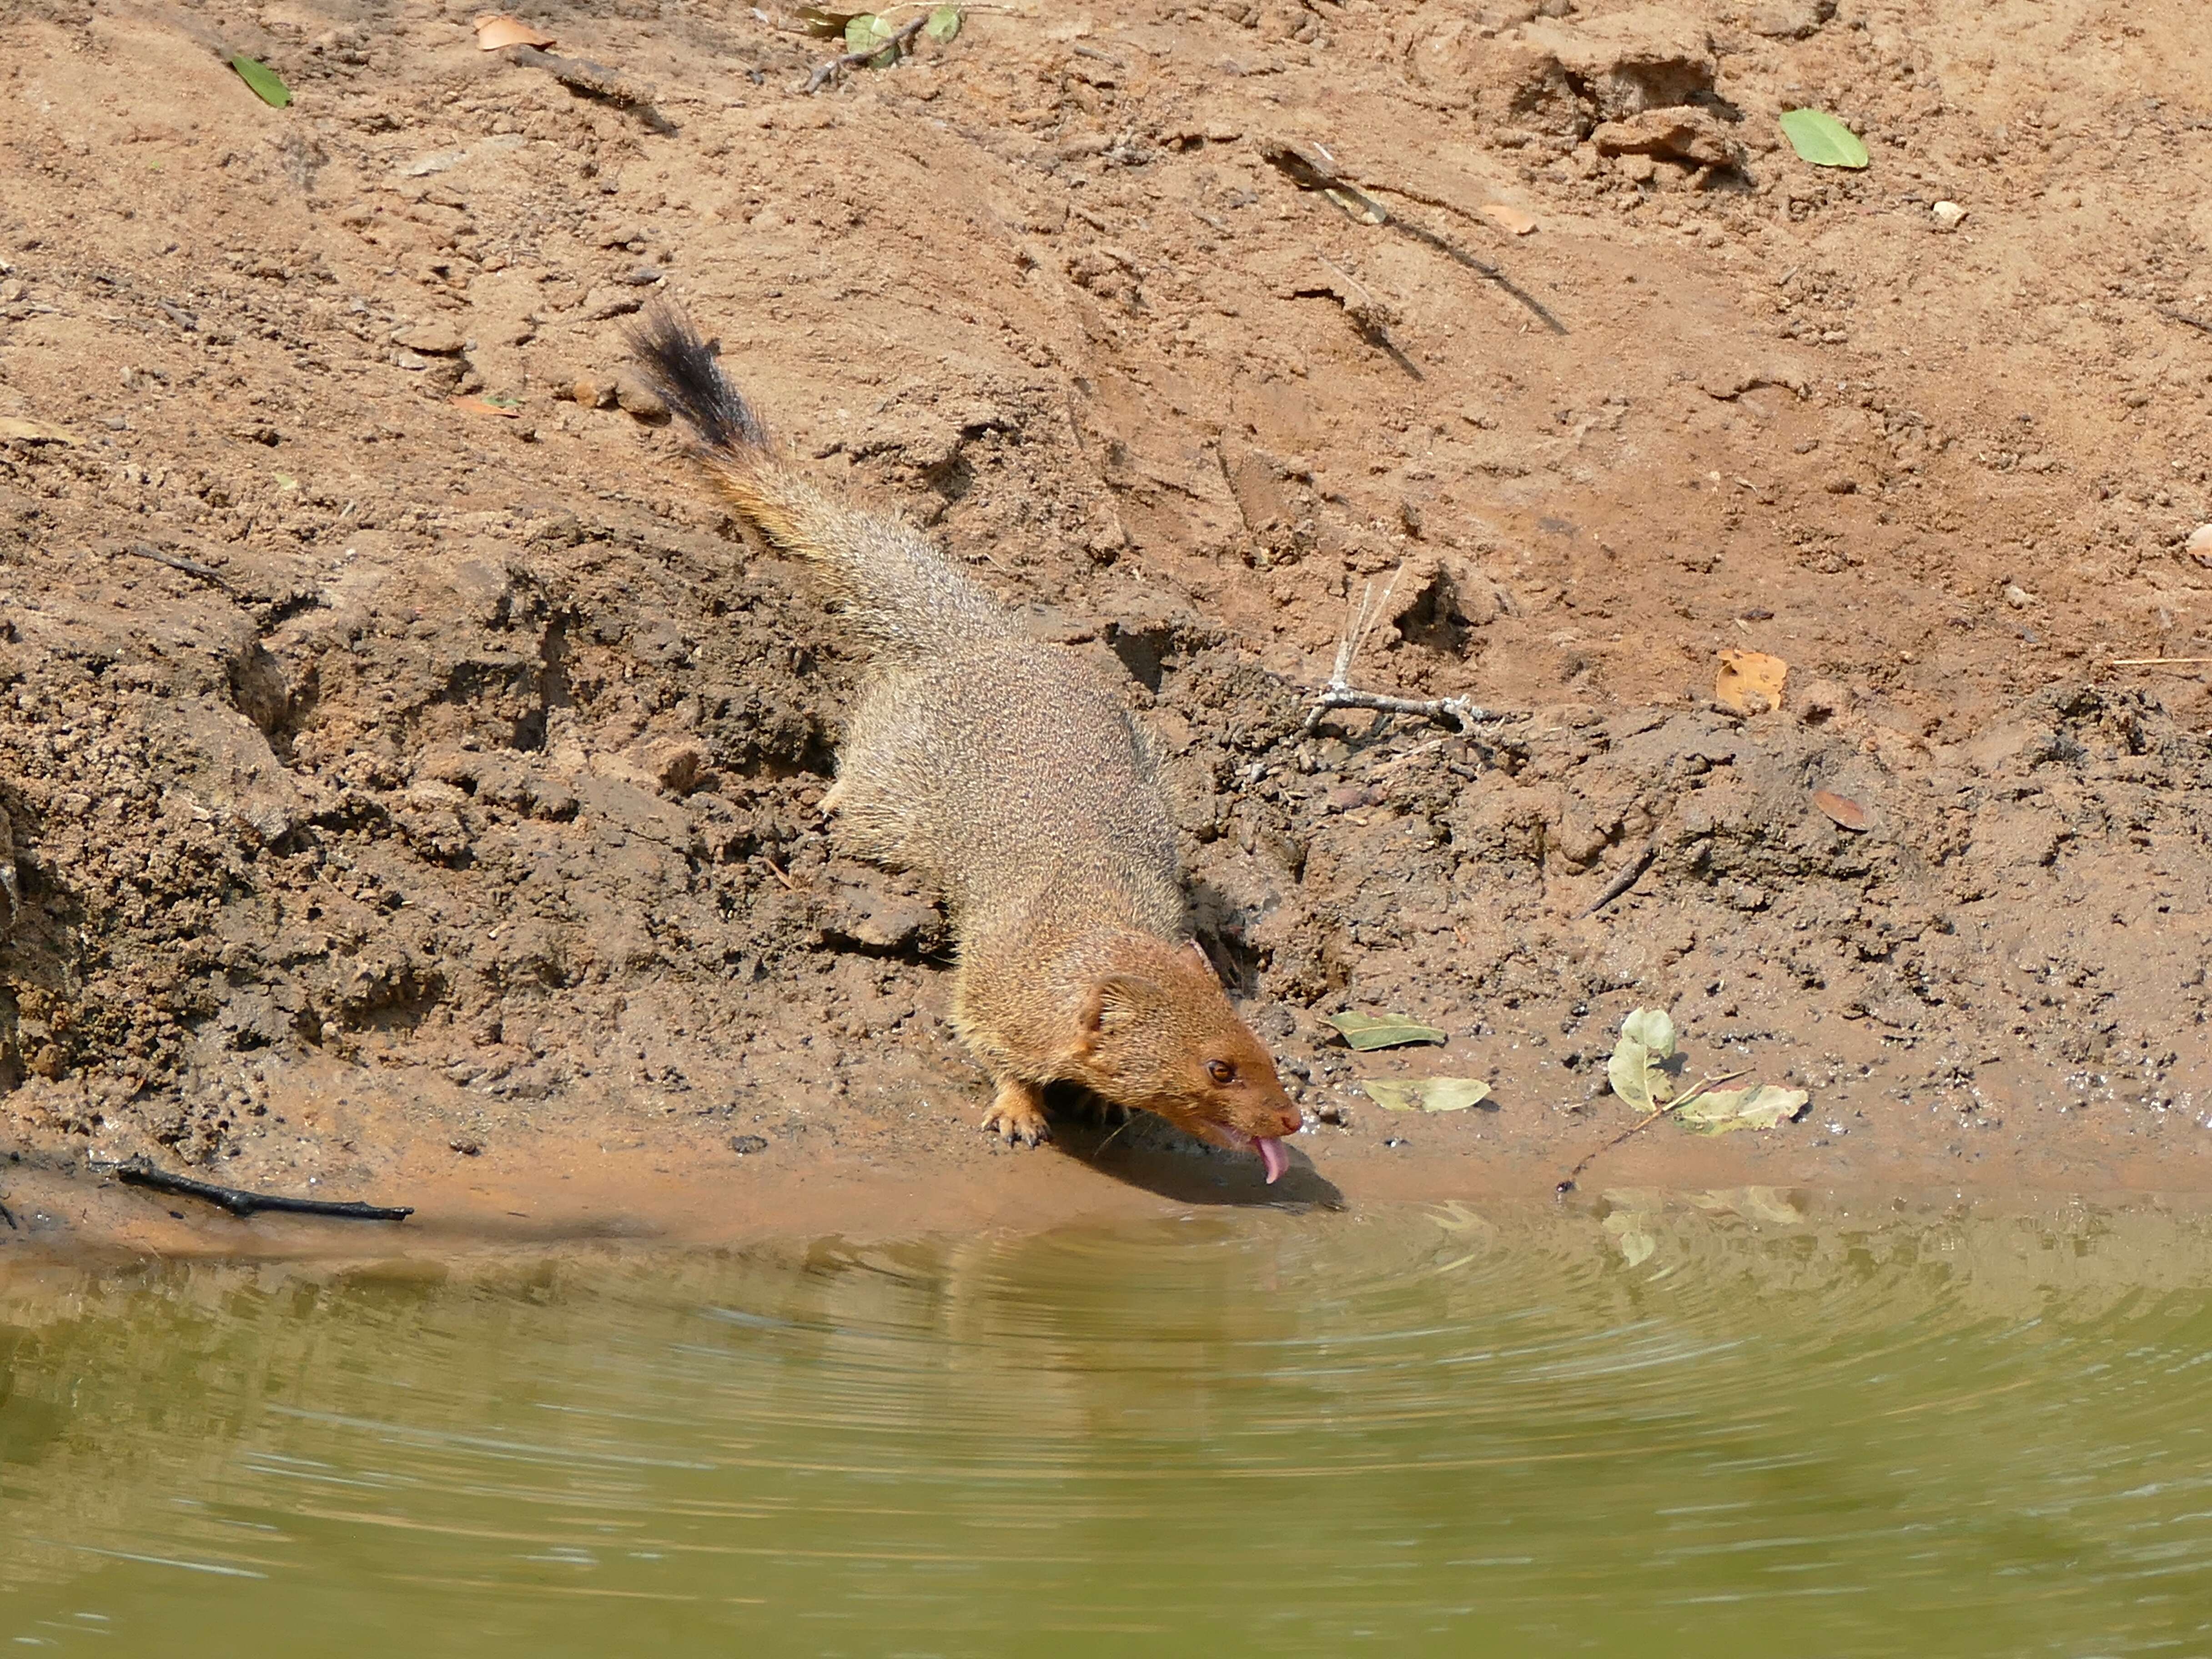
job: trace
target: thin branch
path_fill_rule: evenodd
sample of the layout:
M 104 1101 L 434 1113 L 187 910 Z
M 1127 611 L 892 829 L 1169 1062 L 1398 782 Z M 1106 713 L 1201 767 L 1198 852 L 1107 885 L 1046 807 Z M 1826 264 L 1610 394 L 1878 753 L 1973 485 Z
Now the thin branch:
M 848 52 L 816 67 L 800 90 L 804 95 L 813 95 L 843 70 L 871 64 L 888 52 L 902 56 L 907 47 L 929 21 L 927 13 L 909 21 L 880 44 L 862 51 Z
M 1581 1159 L 1555 1188 L 1555 1197 L 1562 1197 L 1575 1188 L 1577 1179 L 1598 1157 L 1617 1146 L 1662 1117 L 1675 1112 L 1717 1085 L 1748 1074 L 1750 1068 L 1742 1068 L 1736 1072 L 1705 1078 L 1683 1094 L 1661 1106 L 1618 1133 Z
M 404 1221 L 414 1212 L 412 1206 L 380 1206 L 356 1201 L 337 1201 L 260 1194 L 207 1182 L 161 1170 L 142 1158 L 134 1158 L 116 1167 L 115 1173 L 122 1182 L 167 1194 L 199 1199 L 216 1206 L 241 1218 L 268 1211 L 340 1218 L 379 1221 Z
M 1317 692 L 1303 729 L 1309 734 L 1316 729 L 1322 715 L 1334 709 L 1349 708 L 1414 715 L 1432 720 L 1464 735 L 1478 726 L 1520 717 L 1485 709 L 1468 697 L 1414 699 L 1358 691 L 1348 684 L 1352 669 L 1376 624 L 1389 614 L 1389 604 L 1407 566 L 1402 562 L 1376 597 L 1373 580 L 1365 581 L 1356 600 L 1347 594 L 1346 617 L 1329 682 Z
M 2154 658 L 2109 659 L 2108 666 L 2188 665 L 2212 665 L 2212 657 L 2156 657 Z
M 213 583 L 228 589 L 230 585 L 227 578 L 216 568 L 194 560 L 165 553 L 143 542 L 132 544 L 123 550 L 126 556 L 147 560 Z
M 1436 233 L 1398 214 L 1368 192 L 1376 189 L 1411 196 L 1414 193 L 1389 185 L 1363 180 L 1346 172 L 1327 149 L 1316 143 L 1272 139 L 1261 143 L 1261 155 L 1301 189 L 1327 193 L 1373 224 L 1389 226 L 1440 252 L 1497 285 L 1537 316 L 1554 335 L 1566 335 L 1567 328 L 1542 302 L 1515 283 L 1501 268 L 1474 255 Z
M 525 44 L 507 48 L 507 58 L 516 64 L 542 68 L 574 92 L 612 104 L 635 114 L 648 129 L 661 136 L 672 136 L 679 130 L 653 104 L 653 88 L 626 82 L 619 72 L 587 59 L 565 58 Z
M 2209 333 L 2212 333 L 2212 321 L 2172 307 L 2158 304 L 2153 307 L 2161 316 Z

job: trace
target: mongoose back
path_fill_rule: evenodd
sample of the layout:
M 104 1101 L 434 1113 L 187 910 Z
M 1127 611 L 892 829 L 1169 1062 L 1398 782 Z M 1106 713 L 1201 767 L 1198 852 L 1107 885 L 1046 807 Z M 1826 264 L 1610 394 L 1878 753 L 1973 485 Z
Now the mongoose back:
M 1279 1140 L 1301 1127 L 1266 1049 L 1237 1017 L 1188 927 L 1182 879 L 1160 781 L 1120 699 L 1071 651 L 1029 640 L 1001 606 L 909 526 L 836 503 L 781 462 L 756 411 L 722 374 L 714 350 L 678 310 L 657 307 L 632 337 L 637 356 L 665 401 L 695 434 L 711 475 L 739 514 L 772 548 L 811 562 L 875 659 L 842 748 L 829 801 L 847 848 L 859 856 L 918 872 L 945 894 L 958 945 L 952 1010 L 957 1030 L 993 1074 L 997 1093 L 983 1125 L 1012 1142 L 1048 1139 L 1042 1090 L 1053 1082 L 1079 1083 L 1109 1103 L 1152 1112 L 1219 1146 L 1257 1151 L 1272 1183 L 1289 1165 Z

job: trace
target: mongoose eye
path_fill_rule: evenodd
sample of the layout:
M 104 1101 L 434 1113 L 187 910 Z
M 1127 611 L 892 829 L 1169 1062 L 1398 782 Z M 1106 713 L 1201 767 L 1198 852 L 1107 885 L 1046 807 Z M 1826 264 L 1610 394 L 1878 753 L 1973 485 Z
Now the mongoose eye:
M 1207 1069 L 1212 1080 L 1218 1085 L 1226 1085 L 1235 1082 L 1237 1074 L 1234 1064 L 1224 1060 L 1214 1060 L 1207 1062 Z

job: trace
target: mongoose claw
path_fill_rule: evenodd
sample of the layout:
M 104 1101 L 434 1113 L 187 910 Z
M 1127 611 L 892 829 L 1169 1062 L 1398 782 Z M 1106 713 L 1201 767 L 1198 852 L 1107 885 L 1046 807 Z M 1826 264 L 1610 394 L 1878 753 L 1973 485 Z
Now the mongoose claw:
M 1036 1146 L 1051 1139 L 1051 1132 L 1036 1091 L 1031 1086 L 1011 1080 L 1001 1085 L 993 1106 L 981 1124 L 987 1132 L 997 1134 L 1010 1145 Z

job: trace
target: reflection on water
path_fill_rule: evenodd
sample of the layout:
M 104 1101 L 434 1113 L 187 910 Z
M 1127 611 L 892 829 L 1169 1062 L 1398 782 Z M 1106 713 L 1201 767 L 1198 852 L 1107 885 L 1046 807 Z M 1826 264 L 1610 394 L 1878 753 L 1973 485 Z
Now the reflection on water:
M 679 1255 L 604 1251 L 525 1264 L 179 1267 L 0 1279 L 0 1640 L 109 1654 L 482 1654 L 495 1641 L 550 1653 L 985 1654 L 1250 1653 L 1984 1655 L 2212 1652 L 2211 1224 L 2151 1211 L 2011 1218 L 1804 1217 L 1757 1189 L 1679 1202 L 1616 1193 L 1605 1216 L 1431 1208 L 1347 1215 L 1224 1214 L 1114 1231 Z

